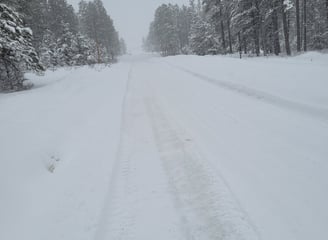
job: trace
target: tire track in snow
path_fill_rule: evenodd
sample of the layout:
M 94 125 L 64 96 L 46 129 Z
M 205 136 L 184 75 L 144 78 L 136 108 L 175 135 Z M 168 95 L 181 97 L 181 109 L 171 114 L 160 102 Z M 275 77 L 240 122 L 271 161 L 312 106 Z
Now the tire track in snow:
M 128 153 L 124 151 L 124 140 L 125 126 L 127 121 L 126 117 L 127 101 L 128 96 L 132 79 L 133 64 L 131 64 L 128 74 L 125 93 L 123 99 L 121 107 L 121 122 L 119 144 L 117 152 L 116 157 L 111 174 L 107 192 L 98 225 L 98 228 L 95 235 L 95 240 L 102 240 L 106 239 L 109 234 L 109 230 L 116 234 L 117 236 L 126 237 L 130 234 L 126 231 L 129 229 L 129 225 L 133 225 L 134 218 L 128 215 L 123 209 L 117 208 L 118 201 L 121 201 L 122 196 L 122 192 L 118 192 L 121 190 L 131 192 L 131 188 L 129 188 L 129 175 L 130 171 L 128 158 L 129 159 Z M 123 226 L 120 221 L 119 226 L 111 220 L 119 216 L 120 219 L 125 219 Z M 124 197 L 125 201 L 130 201 L 130 200 Z M 125 239 L 123 238 L 116 238 L 119 239 Z
M 285 109 L 305 115 L 322 121 L 328 124 L 328 110 L 326 109 L 320 108 L 302 103 L 297 102 L 267 93 L 266 92 L 251 88 L 246 86 L 209 77 L 205 75 L 195 72 L 183 67 L 166 62 L 169 66 L 173 68 L 191 75 L 199 79 L 207 82 L 223 89 L 225 89 L 247 97 L 273 105 L 277 107 Z
M 212 170 L 204 157 L 197 151 L 197 147 L 188 136 L 181 136 L 176 129 L 176 124 L 172 125 L 155 99 L 150 97 L 145 99 L 156 142 L 173 194 L 177 207 L 180 211 L 182 216 L 182 221 L 188 231 L 188 239 L 195 239 L 210 240 L 214 239 L 229 240 L 251 240 L 260 239 L 257 231 L 252 225 L 231 194 L 229 187 L 226 186 L 226 182 L 218 177 L 216 172 Z
M 122 108 L 122 118 L 121 137 L 115 165 L 112 172 L 107 195 L 104 205 L 102 216 L 99 221 L 98 231 L 95 237 L 96 240 L 118 239 L 127 240 L 151 239 L 164 240 L 187 240 L 180 226 L 179 217 L 176 212 L 170 195 L 167 181 L 159 159 L 158 154 L 153 138 L 152 131 L 143 100 L 143 86 L 138 84 L 139 78 L 133 77 L 132 71 L 130 71 L 126 95 Z

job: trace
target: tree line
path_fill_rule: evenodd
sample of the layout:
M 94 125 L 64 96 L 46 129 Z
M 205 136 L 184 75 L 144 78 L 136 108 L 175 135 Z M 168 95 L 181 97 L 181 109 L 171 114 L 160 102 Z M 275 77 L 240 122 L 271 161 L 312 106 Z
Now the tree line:
M 49 68 L 54 69 L 60 67 L 90 65 L 98 63 L 109 63 L 115 61 L 117 56 L 125 53 L 126 47 L 124 40 L 120 39 L 119 35 L 114 26 L 113 21 L 106 11 L 101 0 L 88 1 L 82 0 L 79 4 L 79 9 L 77 13 L 73 9 L 72 5 L 68 4 L 66 0 L 0 0 L 0 91 L 6 91 L 19 90 L 24 88 L 24 72 L 34 70 L 32 71 L 41 72 Z
M 190 0 L 189 6 L 181 6 L 170 4 L 164 4 L 157 8 L 153 21 L 150 25 L 148 37 L 143 41 L 145 50 L 160 52 L 163 56 L 189 53 L 198 55 L 217 54 L 223 54 L 239 52 L 240 56 L 244 54 L 265 55 L 273 54 L 277 55 L 282 54 L 290 55 L 294 52 L 313 50 L 320 50 L 328 48 L 328 0 L 204 0 L 200 1 Z

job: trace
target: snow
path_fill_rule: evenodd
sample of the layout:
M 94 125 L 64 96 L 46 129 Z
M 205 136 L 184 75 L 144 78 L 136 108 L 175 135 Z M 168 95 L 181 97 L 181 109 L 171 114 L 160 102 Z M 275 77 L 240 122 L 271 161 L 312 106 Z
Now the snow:
M 328 104 L 328 95 L 326 90 L 327 82 L 325 77 L 327 64 L 327 55 L 318 53 L 309 53 L 292 58 L 267 58 L 263 57 L 259 58 L 249 58 L 239 61 L 229 57 L 223 57 L 219 58 L 208 56 L 203 57 L 191 56 L 180 56 L 178 62 L 184 61 L 179 66 L 198 73 L 205 73 L 207 77 L 231 84 L 240 88 L 261 91 L 274 96 L 299 103 L 307 104 L 319 108 L 327 108 Z M 173 65 L 177 62 L 176 57 L 167 62 Z M 308 83 L 311 79 L 311 84 Z
M 2 23 L 4 24 L 4 28 L 8 31 L 14 34 L 16 33 L 16 30 L 14 26 L 16 25 L 12 26 L 11 24 L 9 25 L 10 24 L 6 24 L 6 22 Z M 11 22 L 9 21 L 8 21 L 9 23 Z
M 35 77 L 36 86 L 35 90 L 7 95 L 0 95 L 0 106 L 1 112 L 0 119 L 2 136 L 7 136 L 1 138 L 0 179 L 1 196 L 0 201 L 0 239 L 92 239 L 92 231 L 96 226 L 103 202 L 106 188 L 117 146 L 116 137 L 119 133 L 121 104 L 125 87 L 125 67 L 118 65 L 112 68 L 104 68 L 101 72 L 96 69 L 83 68 L 72 71 L 61 70 L 53 73 L 48 71 L 44 78 Z M 48 170 L 55 166 L 53 174 Z
M 293 2 L 290 1 L 292 0 L 284 0 L 283 3 L 286 9 L 285 10 L 287 11 L 293 8 L 294 6 Z
M 165 58 L 144 54 L 123 57 L 121 62 L 110 67 L 63 69 L 54 72 L 48 71 L 43 77 L 27 75 L 36 86 L 30 91 L 0 95 L 0 131 L 4 137 L 0 138 L 0 239 L 70 240 L 75 239 L 131 239 L 135 240 L 158 239 L 203 239 L 231 239 L 302 240 L 327 238 L 328 200 L 327 156 L 328 128 L 328 83 L 325 76 L 328 62 L 328 54 L 309 53 L 291 58 L 248 58 L 179 56 Z
M 29 35 L 33 35 L 33 32 L 31 28 L 24 28 L 24 32 L 25 30 Z

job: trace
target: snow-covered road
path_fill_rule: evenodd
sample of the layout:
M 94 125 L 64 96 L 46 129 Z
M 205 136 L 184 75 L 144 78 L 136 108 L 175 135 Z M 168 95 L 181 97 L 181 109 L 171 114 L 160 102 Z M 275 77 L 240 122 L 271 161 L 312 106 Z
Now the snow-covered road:
M 61 71 L 47 75 L 48 82 L 33 91 L 10 95 L 0 95 L 0 131 L 10 138 L 0 140 L 0 189 L 3 196 L 0 200 L 0 239 L 10 240 L 31 239 L 68 240 L 77 239 L 100 240 L 115 239 L 134 240 L 210 240 L 214 239 L 231 240 L 302 240 L 327 238 L 328 212 L 328 83 L 325 77 L 328 63 L 328 56 L 312 54 L 294 58 L 252 59 L 242 60 L 225 57 L 196 57 L 188 56 L 161 58 L 147 55 L 129 56 L 122 59 L 121 63 L 100 72 L 85 68 L 69 72 Z
M 159 71 L 163 70 L 163 64 L 156 64 L 149 69 L 150 61 L 133 63 L 130 71 L 123 113 L 123 120 L 121 140 L 118 155 L 113 173 L 107 198 L 96 239 L 197 239 L 258 239 L 255 230 L 235 201 L 230 195 L 228 187 L 218 173 L 212 169 L 206 159 L 198 150 L 192 139 L 176 119 L 167 112 L 159 97 L 156 93 L 156 81 Z

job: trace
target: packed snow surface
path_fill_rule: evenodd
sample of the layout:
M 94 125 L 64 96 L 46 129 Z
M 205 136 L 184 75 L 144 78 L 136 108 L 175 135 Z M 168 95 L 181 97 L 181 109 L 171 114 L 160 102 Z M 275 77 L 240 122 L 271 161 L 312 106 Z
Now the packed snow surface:
M 31 239 L 36 240 L 130 240 L 254 240 L 294 240 L 327 239 L 328 213 L 328 83 L 327 78 L 328 56 L 316 52 L 291 58 L 248 58 L 179 56 L 166 58 L 148 55 L 125 56 L 119 63 L 109 67 L 62 69 L 54 72 L 48 71 L 43 77 L 28 75 L 35 86 L 31 91 L 0 95 L 0 239 L 7 240 Z

